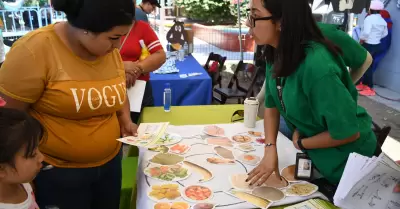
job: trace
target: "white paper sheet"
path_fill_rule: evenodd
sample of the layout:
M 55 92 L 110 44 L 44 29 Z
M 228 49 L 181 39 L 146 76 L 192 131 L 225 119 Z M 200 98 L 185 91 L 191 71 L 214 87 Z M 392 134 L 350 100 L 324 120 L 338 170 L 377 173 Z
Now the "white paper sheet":
M 141 106 L 143 99 L 145 89 L 146 85 L 146 82 L 141 80 L 136 80 L 135 85 L 127 90 L 127 94 L 129 99 L 130 105 L 130 111 L 133 112 L 140 112 L 141 110 Z

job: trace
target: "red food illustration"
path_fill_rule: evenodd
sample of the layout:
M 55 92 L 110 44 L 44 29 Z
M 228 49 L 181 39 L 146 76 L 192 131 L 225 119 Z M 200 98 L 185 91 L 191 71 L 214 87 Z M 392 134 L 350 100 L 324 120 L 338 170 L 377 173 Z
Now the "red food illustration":
M 200 201 L 205 200 L 210 198 L 212 193 L 210 189 L 206 187 L 200 186 L 189 186 L 185 191 L 185 196 L 189 198 L 196 201 Z

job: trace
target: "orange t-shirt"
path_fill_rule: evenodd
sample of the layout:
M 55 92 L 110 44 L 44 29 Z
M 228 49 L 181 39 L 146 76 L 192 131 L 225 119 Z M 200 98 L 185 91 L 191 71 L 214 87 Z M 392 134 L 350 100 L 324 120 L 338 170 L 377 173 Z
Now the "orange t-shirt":
M 54 31 L 54 25 L 50 25 L 34 31 L 19 39 L 8 53 L 0 71 L 0 92 L 17 100 L 31 104 L 30 113 L 42 123 L 46 129 L 48 136 L 46 141 L 40 145 L 40 149 L 46 156 L 45 161 L 57 167 L 70 167 L 79 168 L 100 166 L 114 158 L 119 152 L 121 145 L 116 139 L 120 137 L 120 126 L 115 112 L 121 109 L 126 99 L 125 74 L 123 64 L 117 49 L 105 56 L 95 61 L 86 61 L 76 56 L 61 40 Z

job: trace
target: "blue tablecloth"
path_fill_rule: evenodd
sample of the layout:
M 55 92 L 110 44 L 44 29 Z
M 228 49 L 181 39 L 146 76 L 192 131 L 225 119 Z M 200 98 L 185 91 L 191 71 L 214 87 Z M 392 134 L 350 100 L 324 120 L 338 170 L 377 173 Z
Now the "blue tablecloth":
M 211 103 L 212 95 L 212 81 L 209 75 L 193 56 L 188 55 L 183 62 L 177 61 L 176 66 L 181 72 L 173 74 L 158 74 L 150 73 L 150 80 L 152 87 L 153 91 L 154 103 L 155 106 L 163 106 L 163 92 L 165 87 L 165 83 L 170 83 L 172 91 L 172 105 L 175 106 L 202 105 L 207 105 Z M 202 73 L 202 75 L 183 78 L 178 77 L 181 74 L 187 74 L 190 73 Z

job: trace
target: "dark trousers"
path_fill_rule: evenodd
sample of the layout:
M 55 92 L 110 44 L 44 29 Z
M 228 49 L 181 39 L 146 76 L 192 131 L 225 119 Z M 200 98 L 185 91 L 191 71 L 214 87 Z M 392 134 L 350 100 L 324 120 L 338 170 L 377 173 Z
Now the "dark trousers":
M 121 162 L 122 158 L 122 150 L 115 158 L 102 166 L 90 168 L 54 168 L 47 170 L 42 170 L 36 178 L 34 182 L 35 186 L 35 193 L 38 204 L 41 209 L 119 209 L 122 174 Z
M 365 73 L 363 77 L 362 77 L 360 81 L 365 85 L 366 85 L 371 88 L 373 87 L 373 75 L 376 69 L 377 65 L 372 64 Z M 381 52 L 381 44 L 377 44 L 375 45 L 364 43 L 363 46 L 371 55 L 373 57 L 377 54 Z
M 133 123 L 138 124 L 140 119 L 141 113 L 144 107 L 150 107 L 154 106 L 154 101 L 152 91 L 152 87 L 150 81 L 147 81 L 144 94 L 142 103 L 141 108 L 141 112 L 137 113 L 138 112 L 131 112 L 131 118 Z

